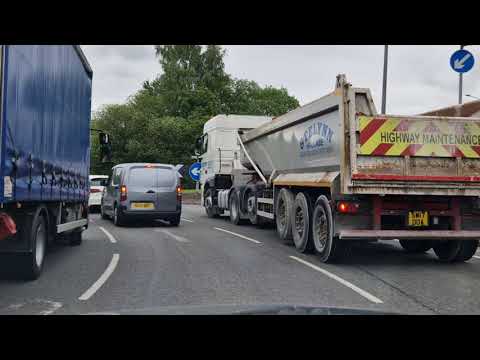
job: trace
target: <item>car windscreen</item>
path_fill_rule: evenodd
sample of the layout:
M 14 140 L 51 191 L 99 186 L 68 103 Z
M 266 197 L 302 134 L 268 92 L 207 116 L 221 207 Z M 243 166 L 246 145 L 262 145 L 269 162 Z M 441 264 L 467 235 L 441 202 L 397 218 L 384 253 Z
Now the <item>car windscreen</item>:
M 173 186 L 175 181 L 174 172 L 171 168 L 153 167 L 137 167 L 131 169 L 129 179 L 129 185 L 133 186 L 146 187 L 169 187 Z
M 90 179 L 90 186 L 107 186 L 108 180 L 108 178 L 94 178 Z

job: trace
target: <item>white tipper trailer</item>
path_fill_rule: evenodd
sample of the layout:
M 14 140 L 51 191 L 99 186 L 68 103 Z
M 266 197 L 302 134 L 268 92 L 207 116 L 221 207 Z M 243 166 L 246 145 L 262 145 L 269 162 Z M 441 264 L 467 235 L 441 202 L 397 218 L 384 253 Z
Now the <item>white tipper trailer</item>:
M 348 253 L 352 243 L 357 242 L 399 239 L 402 247 L 409 252 L 424 252 L 433 249 L 440 260 L 446 262 L 466 261 L 474 255 L 480 239 L 480 118 L 424 116 L 401 116 L 378 114 L 369 89 L 352 87 L 347 81 L 345 75 L 338 75 L 334 92 L 276 118 L 235 115 L 219 115 L 206 122 L 203 135 L 198 142 L 202 161 L 201 176 L 202 203 L 209 218 L 228 213 L 232 222 L 238 224 L 249 221 L 253 224 L 274 223 L 279 237 L 283 242 L 293 242 L 299 252 L 316 252 L 323 263 L 341 259 Z

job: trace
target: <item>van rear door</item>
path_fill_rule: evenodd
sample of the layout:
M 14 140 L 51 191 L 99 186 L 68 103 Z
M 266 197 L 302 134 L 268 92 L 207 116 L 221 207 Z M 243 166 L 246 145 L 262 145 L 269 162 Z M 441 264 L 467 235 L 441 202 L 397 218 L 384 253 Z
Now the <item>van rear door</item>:
M 177 196 L 176 192 L 177 180 L 176 170 L 172 168 L 168 167 L 156 167 L 156 207 L 158 211 L 171 212 L 176 211 L 177 207 Z
M 156 190 L 156 171 L 155 167 L 139 166 L 130 168 L 128 181 L 126 182 L 128 195 L 127 199 L 128 203 L 128 210 L 156 210 Z

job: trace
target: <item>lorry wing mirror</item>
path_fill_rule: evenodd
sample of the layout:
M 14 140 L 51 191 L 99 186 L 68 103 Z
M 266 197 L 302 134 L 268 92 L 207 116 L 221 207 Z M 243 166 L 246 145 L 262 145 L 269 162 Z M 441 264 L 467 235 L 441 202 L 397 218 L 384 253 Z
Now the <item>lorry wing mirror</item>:
M 100 145 L 108 145 L 110 142 L 109 136 L 108 134 L 104 132 L 100 132 L 99 135 L 99 141 Z
M 108 163 L 112 162 L 112 150 L 110 138 L 109 134 L 108 134 L 104 132 L 100 132 L 99 136 L 100 150 L 100 154 L 101 162 L 104 163 Z

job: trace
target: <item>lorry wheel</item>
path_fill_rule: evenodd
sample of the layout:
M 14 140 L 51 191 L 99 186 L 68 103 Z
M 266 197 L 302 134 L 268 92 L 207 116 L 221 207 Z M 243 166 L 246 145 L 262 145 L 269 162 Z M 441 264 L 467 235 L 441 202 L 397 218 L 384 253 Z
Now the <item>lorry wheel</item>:
M 296 195 L 293 207 L 292 226 L 292 230 L 293 240 L 296 248 L 299 252 L 304 253 L 311 252 L 313 249 L 313 243 L 311 240 L 311 228 L 312 208 L 308 196 L 301 192 Z
M 114 206 L 114 211 L 113 222 L 115 226 L 123 226 L 125 222 L 125 220 L 124 215 L 123 215 L 121 210 L 119 209 L 117 205 Z
M 247 195 L 247 211 L 249 219 L 252 225 L 257 225 L 259 222 L 259 217 L 257 216 L 257 212 L 256 197 L 254 193 L 250 191 L 249 191 Z
M 214 194 L 213 190 L 210 188 L 208 188 L 205 194 L 204 203 L 205 210 L 208 218 L 214 218 L 218 216 L 218 212 L 216 208 L 213 204 L 213 198 Z
M 456 258 L 460 251 L 461 245 L 462 240 L 451 240 L 447 241 L 436 242 L 433 246 L 433 250 L 441 262 L 454 262 Z
M 32 251 L 23 255 L 19 265 L 20 265 L 20 274 L 23 279 L 28 280 L 34 280 L 38 279 L 42 271 L 47 245 L 47 235 L 48 233 L 45 219 L 38 208 L 34 216 L 27 216 L 31 218 L 24 222 L 25 229 L 21 232 L 21 236 L 27 236 L 32 246 Z M 31 219 L 34 221 L 29 221 Z
M 230 219 L 233 224 L 238 225 L 242 224 L 242 221 L 240 217 L 240 213 L 239 198 L 237 192 L 233 191 L 230 197 L 229 201 Z
M 325 263 L 338 261 L 344 258 L 348 252 L 348 244 L 333 236 L 334 227 L 332 211 L 327 196 L 322 195 L 315 201 L 312 217 L 312 236 L 315 253 L 319 256 L 320 260 Z
M 432 244 L 430 241 L 426 240 L 399 240 L 400 244 L 404 250 L 405 250 L 410 253 L 422 253 L 426 252 L 432 248 Z
M 292 243 L 292 212 L 294 200 L 294 196 L 290 190 L 282 188 L 279 192 L 275 206 L 275 219 L 277 232 L 280 238 L 283 242 L 288 244 Z
M 70 246 L 77 246 L 81 245 L 82 241 L 82 231 L 75 231 L 69 234 L 68 235 L 68 241 Z
M 455 259 L 456 262 L 463 262 L 468 260 L 471 259 L 476 252 L 479 244 L 479 240 L 462 240 L 460 249 Z

